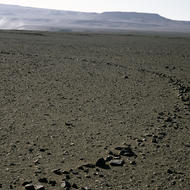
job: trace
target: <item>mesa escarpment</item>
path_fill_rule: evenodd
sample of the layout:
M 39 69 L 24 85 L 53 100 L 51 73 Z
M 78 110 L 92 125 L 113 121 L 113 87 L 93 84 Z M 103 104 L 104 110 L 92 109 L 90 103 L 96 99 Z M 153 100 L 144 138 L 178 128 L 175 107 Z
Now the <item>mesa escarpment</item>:
M 178 21 L 169 19 L 157 14 L 148 13 L 128 12 L 111 12 L 95 13 L 91 13 L 72 11 L 68 11 L 48 9 L 35 8 L 0 4 L 0 29 L 24 30 L 59 31 L 63 31 L 94 32 L 115 32 L 138 31 L 154 31 L 161 32 L 159 31 L 176 32 L 183 32 L 190 33 L 190 21 Z

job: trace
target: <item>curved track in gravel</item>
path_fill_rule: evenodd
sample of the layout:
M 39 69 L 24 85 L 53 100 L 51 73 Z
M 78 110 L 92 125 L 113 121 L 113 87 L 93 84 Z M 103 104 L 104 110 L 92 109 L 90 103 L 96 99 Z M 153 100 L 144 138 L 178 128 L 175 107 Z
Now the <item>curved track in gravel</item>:
M 190 37 L 184 35 L 164 34 L 131 34 L 127 35 L 103 34 L 59 33 L 39 32 L 39 36 L 32 32 L 8 31 L 0 31 L 0 157 L 0 189 L 15 189 L 40 188 L 40 184 L 46 189 L 145 189 L 188 189 L 190 185 L 190 167 L 189 163 L 190 153 L 189 127 L 190 121 L 190 68 L 189 64 L 190 58 Z M 112 166 L 116 159 L 119 166 Z

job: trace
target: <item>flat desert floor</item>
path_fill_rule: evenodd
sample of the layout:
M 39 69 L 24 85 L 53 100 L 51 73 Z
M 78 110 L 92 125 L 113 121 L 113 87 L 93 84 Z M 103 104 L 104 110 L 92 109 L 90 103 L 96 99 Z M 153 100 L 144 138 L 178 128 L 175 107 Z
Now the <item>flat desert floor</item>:
M 65 33 L 18 31 L 0 31 L 0 189 L 56 190 L 65 189 L 98 190 L 102 189 L 127 190 L 160 190 L 164 189 L 181 190 L 190 190 L 190 36 L 178 34 L 147 34 L 143 33 L 119 34 L 105 34 Z

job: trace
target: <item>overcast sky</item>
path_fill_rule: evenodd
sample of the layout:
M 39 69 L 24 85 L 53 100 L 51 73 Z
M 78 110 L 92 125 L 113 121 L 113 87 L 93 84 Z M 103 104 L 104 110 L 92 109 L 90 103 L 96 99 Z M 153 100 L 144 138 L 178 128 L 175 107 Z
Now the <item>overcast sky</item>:
M 189 20 L 190 22 L 190 0 L 1 0 L 0 3 L 7 4 L 11 4 L 29 6 L 35 7 L 46 8 L 65 10 L 83 11 L 88 12 L 94 12 L 115 11 L 138 12 L 157 13 L 170 19 L 183 20 Z

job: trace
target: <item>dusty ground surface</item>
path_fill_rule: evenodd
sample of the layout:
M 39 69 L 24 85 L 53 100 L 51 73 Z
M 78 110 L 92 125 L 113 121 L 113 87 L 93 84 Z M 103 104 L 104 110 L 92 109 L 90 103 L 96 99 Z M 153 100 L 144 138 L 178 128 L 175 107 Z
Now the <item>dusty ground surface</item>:
M 92 189 L 113 189 L 117 190 L 124 189 L 139 190 L 143 189 L 158 190 L 167 189 L 186 190 L 190 189 L 190 40 L 189 36 L 149 34 L 119 35 L 90 34 L 18 32 L 14 31 L 0 31 L 0 189 L 6 190 L 11 189 L 56 189 Z M 111 166 L 115 160 L 119 160 L 117 164 L 122 166 Z

